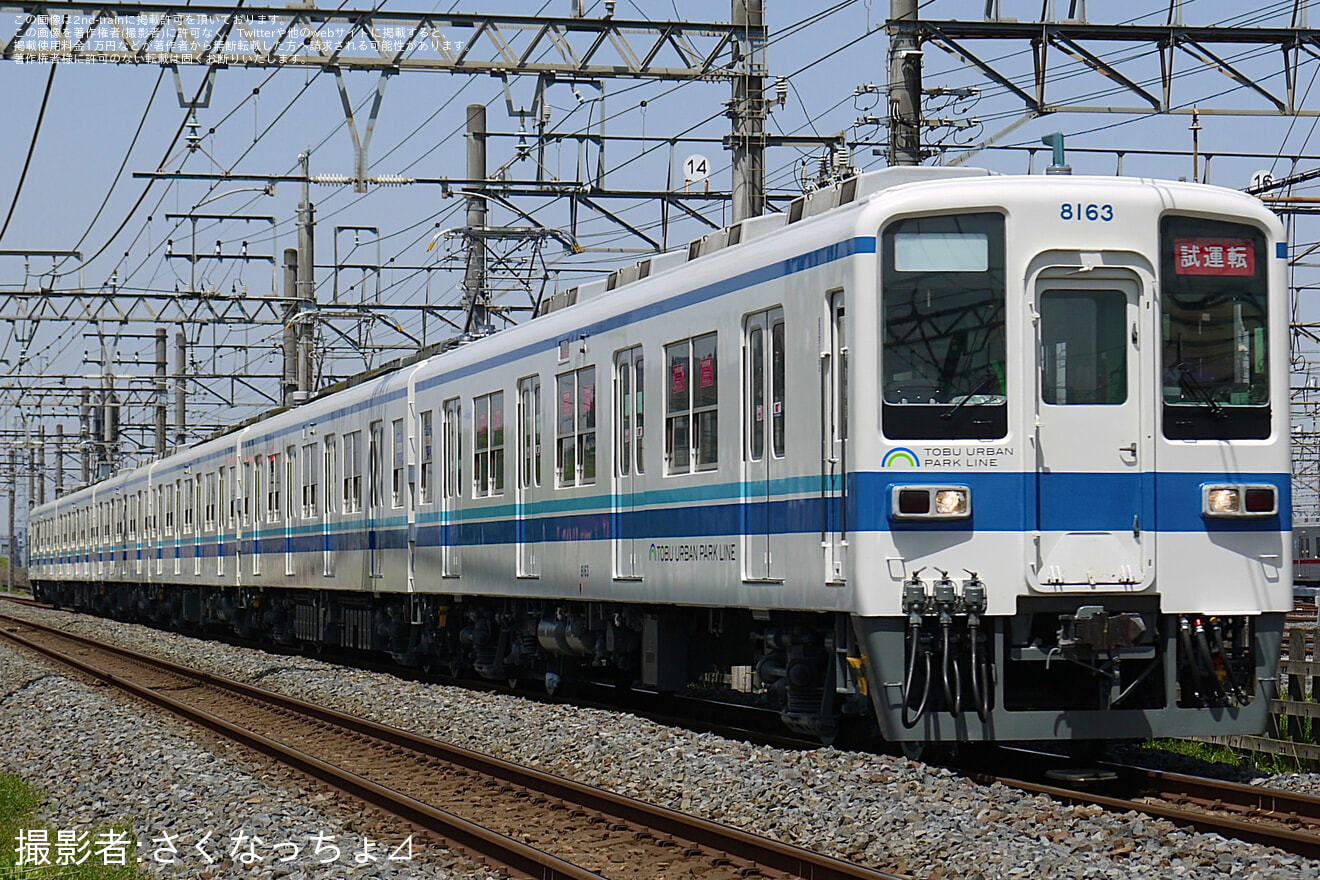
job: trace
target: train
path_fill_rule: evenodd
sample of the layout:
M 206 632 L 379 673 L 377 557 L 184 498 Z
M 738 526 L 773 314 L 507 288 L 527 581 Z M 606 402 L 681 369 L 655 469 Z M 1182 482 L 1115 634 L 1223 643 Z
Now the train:
M 913 749 L 999 741 L 1091 741 L 1262 732 L 1276 687 L 1282 629 L 1291 601 L 1287 244 L 1280 221 L 1250 195 L 1193 182 L 1075 175 L 1008 175 L 970 168 L 917 166 L 867 172 L 796 197 L 783 212 L 749 218 L 547 298 L 529 321 L 395 363 L 56 499 L 32 511 L 30 576 L 37 596 L 55 604 L 183 629 L 222 630 L 308 648 L 336 646 L 386 653 L 405 664 L 555 690 L 581 680 L 671 693 L 703 681 L 738 681 L 794 731 L 827 740 L 854 733 Z

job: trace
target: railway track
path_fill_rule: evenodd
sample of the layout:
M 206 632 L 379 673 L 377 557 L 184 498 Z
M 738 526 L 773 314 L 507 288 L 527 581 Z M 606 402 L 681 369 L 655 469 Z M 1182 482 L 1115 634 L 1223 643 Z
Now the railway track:
M 0 636 L 118 688 L 264 754 L 427 831 L 453 847 L 501 866 L 512 875 L 558 880 L 630 880 L 658 876 L 727 880 L 751 877 L 799 877 L 817 880 L 893 880 L 899 876 L 863 867 L 483 755 L 224 678 L 16 618 L 0 615 Z
M 1051 781 L 1045 774 L 1077 766 L 1076 762 L 1060 756 L 1017 749 L 994 749 L 990 761 L 968 762 L 954 768 L 981 784 L 1000 783 L 1029 793 L 1045 795 L 1067 804 L 1093 805 L 1117 812 L 1137 811 L 1187 827 L 1272 846 L 1311 858 L 1320 858 L 1320 799 L 1266 788 L 1123 765 L 1103 764 L 1099 767 L 1115 778 L 1084 787 Z M 648 700 L 645 694 L 627 694 L 625 710 L 666 724 L 714 732 L 783 748 L 811 748 L 813 743 L 767 732 L 769 714 L 744 707 L 727 707 L 727 711 L 706 713 L 706 717 L 693 719 L 682 699 Z M 620 712 L 619 702 L 601 700 L 588 703 Z M 993 774 L 983 769 L 987 764 L 997 767 Z M 573 798 L 550 795 L 566 803 Z M 541 697 L 551 703 L 562 700 Z M 724 846 L 722 852 L 737 852 Z M 630 820 L 640 827 L 645 822 Z
M 1004 784 L 1033 794 L 1042 794 L 1068 804 L 1093 805 L 1117 812 L 1136 811 L 1204 832 L 1215 833 L 1230 838 L 1267 845 L 1310 858 L 1320 858 L 1320 798 L 1256 786 L 1118 764 L 1101 764 L 1095 769 L 1113 777 L 1078 787 L 1050 781 L 1049 772 L 1065 771 L 1075 763 L 1059 756 L 1017 749 L 1000 749 L 999 766 L 1010 765 L 992 775 L 964 767 L 960 770 L 979 782 Z

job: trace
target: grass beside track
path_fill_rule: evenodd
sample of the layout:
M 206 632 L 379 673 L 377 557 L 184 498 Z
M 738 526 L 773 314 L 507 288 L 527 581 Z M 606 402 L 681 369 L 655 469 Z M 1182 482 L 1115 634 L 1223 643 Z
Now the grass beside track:
M 95 841 L 98 833 L 108 829 L 98 829 L 87 832 L 87 856 L 81 865 L 57 865 L 57 830 L 38 819 L 37 811 L 45 796 L 18 776 L 0 773 L 0 880 L 140 880 L 146 876 L 133 864 L 126 866 L 106 865 L 97 857 Z M 34 830 L 45 830 L 49 841 L 49 864 L 37 865 L 19 864 L 18 844 L 20 832 L 27 834 Z M 127 852 L 127 861 L 136 862 L 137 852 L 135 843 Z M 116 826 L 113 831 L 130 832 L 128 826 Z M 84 852 L 77 852 L 75 858 L 82 859 Z
M 1224 745 L 1181 739 L 1149 739 L 1144 744 L 1147 748 L 1175 753 L 1208 762 L 1225 764 L 1252 770 L 1267 774 L 1297 773 L 1314 772 L 1307 761 L 1291 757 L 1234 749 Z

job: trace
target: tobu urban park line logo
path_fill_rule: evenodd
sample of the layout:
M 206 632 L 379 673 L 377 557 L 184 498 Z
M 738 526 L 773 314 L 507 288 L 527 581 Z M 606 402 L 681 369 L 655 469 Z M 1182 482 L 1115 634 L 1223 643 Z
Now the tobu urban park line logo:
M 649 551 L 649 561 L 665 563 L 674 562 L 717 562 L 736 561 L 737 543 L 651 543 Z
M 887 468 L 893 467 L 920 468 L 920 461 L 914 451 L 905 447 L 896 447 L 888 451 L 882 459 L 882 467 Z

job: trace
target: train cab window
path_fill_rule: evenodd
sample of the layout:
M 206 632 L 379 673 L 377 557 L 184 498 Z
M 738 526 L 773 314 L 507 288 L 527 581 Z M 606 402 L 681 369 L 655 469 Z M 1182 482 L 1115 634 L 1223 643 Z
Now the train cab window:
M 665 349 L 667 373 L 666 390 L 666 429 L 665 443 L 667 474 L 678 474 L 715 469 L 718 465 L 718 381 L 717 334 L 711 333 L 667 345 Z
M 302 515 L 307 518 L 313 518 L 319 516 L 319 502 L 318 483 L 320 472 L 319 448 L 316 443 L 304 445 L 302 452 Z
M 1169 215 L 1161 219 L 1161 304 L 1164 437 L 1171 439 L 1265 439 L 1271 434 L 1268 359 L 1268 261 L 1265 237 L 1257 228 L 1243 224 Z
M 560 374 L 557 378 L 556 458 L 557 486 L 594 485 L 596 478 L 596 397 L 595 366 Z
M 994 212 L 945 216 L 908 218 L 891 223 L 882 233 L 881 364 L 883 433 L 890 439 L 996 439 L 1007 435 L 1005 320 L 1006 299 L 1004 217 Z
M 1041 392 L 1043 402 L 1052 405 L 1117 405 L 1126 402 L 1128 389 L 1127 294 L 1118 290 L 1050 290 L 1040 296 Z
M 503 494 L 504 489 L 505 472 L 504 439 L 504 420 L 503 391 L 474 398 L 474 497 L 485 497 Z
M 434 458 L 433 411 L 427 410 L 420 413 L 419 420 L 420 451 L 419 484 L 420 504 L 429 504 L 433 502 L 434 488 Z
M 392 421 L 392 452 L 391 489 L 392 507 L 398 508 L 404 506 L 405 447 L 404 422 L 401 418 Z
M 361 482 L 361 431 L 355 431 L 343 435 L 343 456 L 342 509 L 344 513 L 353 513 L 361 510 L 362 491 Z

